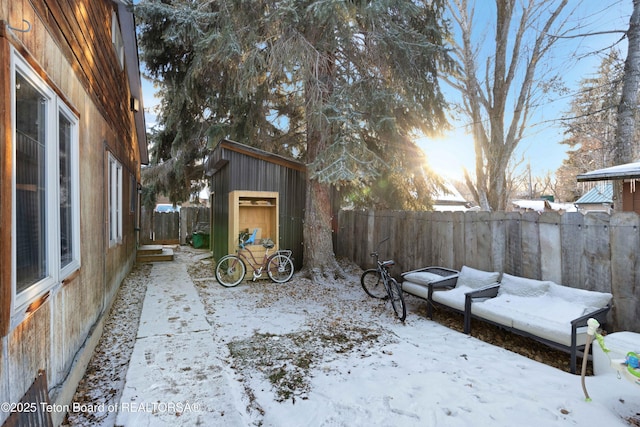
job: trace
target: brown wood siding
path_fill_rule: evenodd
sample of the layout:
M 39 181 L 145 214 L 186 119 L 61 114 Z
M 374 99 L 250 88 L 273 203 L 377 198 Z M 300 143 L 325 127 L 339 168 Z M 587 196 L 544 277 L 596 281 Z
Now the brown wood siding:
M 48 294 L 48 299 L 17 325 L 11 325 L 11 227 L 0 227 L 0 352 L 8 355 L 0 371 L 0 401 L 17 401 L 33 380 L 34 372 L 43 368 L 47 370 L 49 384 L 56 393 L 72 392 L 78 384 L 69 384 L 72 369 L 81 369 L 73 362 L 92 349 L 85 347 L 87 339 L 106 312 L 121 282 L 135 261 L 135 214 L 129 211 L 131 173 L 139 181 L 139 153 L 133 113 L 129 109 L 129 89 L 127 75 L 120 67 L 111 43 L 111 19 L 114 2 L 110 0 L 0 0 L 0 137 L 4 143 L 0 152 L 0 222 L 11 225 L 12 130 L 10 96 L 10 54 L 12 46 L 72 110 L 78 118 L 80 193 L 80 241 L 81 267 L 64 281 L 61 287 L 54 286 Z M 106 164 L 107 152 L 112 152 L 123 166 L 123 236 L 122 244 L 109 247 L 107 231 Z M 30 31 L 21 32 L 26 26 L 22 19 L 29 21 Z M 0 414 L 1 424 L 6 414 Z M 66 397 L 52 395 L 53 399 Z
M 634 187 L 635 191 L 632 191 L 631 183 L 627 182 L 623 182 L 623 211 L 628 212 L 635 212 L 640 214 L 640 183 L 636 183 Z
M 112 1 L 78 0 L 32 0 L 33 7 L 46 25 L 67 59 L 71 63 L 78 78 L 83 84 L 111 127 L 119 130 L 124 140 L 133 140 L 132 129 L 130 125 L 129 96 L 126 74 L 121 68 L 111 41 L 111 20 L 114 7 Z

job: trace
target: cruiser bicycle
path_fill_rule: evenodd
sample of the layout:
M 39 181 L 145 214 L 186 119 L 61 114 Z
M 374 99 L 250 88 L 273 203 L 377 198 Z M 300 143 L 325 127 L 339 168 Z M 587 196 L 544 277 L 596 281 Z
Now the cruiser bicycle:
M 277 283 L 283 283 L 289 281 L 293 275 L 294 269 L 291 250 L 278 250 L 269 256 L 269 250 L 275 247 L 274 242 L 270 239 L 262 239 L 262 245 L 265 249 L 265 253 L 262 260 L 256 258 L 254 254 L 248 246 L 255 243 L 257 233 L 258 229 L 255 229 L 251 235 L 245 232 L 241 233 L 239 237 L 239 244 L 235 254 L 230 254 L 222 257 L 215 266 L 215 275 L 217 280 L 222 286 L 229 287 L 234 287 L 244 280 L 247 270 L 247 264 L 253 268 L 253 281 L 259 279 L 265 271 L 271 280 Z

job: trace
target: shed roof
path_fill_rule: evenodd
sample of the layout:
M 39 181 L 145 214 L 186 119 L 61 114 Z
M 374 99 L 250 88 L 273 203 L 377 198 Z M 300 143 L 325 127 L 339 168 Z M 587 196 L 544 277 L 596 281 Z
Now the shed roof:
M 223 148 L 272 163 L 302 172 L 306 171 L 306 165 L 300 162 L 241 143 L 226 139 L 222 139 L 211 152 L 214 153 Z M 206 175 L 211 176 L 215 174 L 222 166 L 226 161 L 210 154 L 205 163 L 205 171 Z
M 575 202 L 577 204 L 592 204 L 613 203 L 613 185 L 610 183 L 606 183 L 604 184 L 598 185 L 590 190 Z
M 640 179 L 640 162 L 632 162 L 634 163 L 629 163 L 606 168 L 596 170 L 584 173 L 577 176 L 577 182 L 592 181 L 596 181 L 616 179 Z

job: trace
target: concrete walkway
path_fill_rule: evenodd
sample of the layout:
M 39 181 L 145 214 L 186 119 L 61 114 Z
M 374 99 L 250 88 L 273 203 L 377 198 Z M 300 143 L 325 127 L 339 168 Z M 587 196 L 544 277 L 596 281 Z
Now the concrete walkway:
M 125 385 L 118 410 L 116 425 L 135 427 L 142 426 L 219 426 L 247 426 L 230 392 L 231 383 L 213 339 L 214 332 L 206 319 L 204 307 L 183 263 L 175 261 L 153 264 L 145 297 L 136 341 L 126 377 Z

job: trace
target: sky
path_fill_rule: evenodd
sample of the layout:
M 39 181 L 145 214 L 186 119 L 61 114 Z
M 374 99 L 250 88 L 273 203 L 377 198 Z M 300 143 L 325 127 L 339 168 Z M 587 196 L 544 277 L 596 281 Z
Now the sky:
M 520 170 L 530 166 L 532 175 L 542 177 L 549 172 L 553 175 L 566 157 L 566 146 L 559 143 L 563 138 L 563 129 L 559 120 L 567 113 L 572 94 L 578 86 L 580 80 L 595 72 L 602 56 L 588 54 L 611 45 L 620 38 L 621 34 L 607 34 L 578 39 L 567 40 L 557 43 L 558 48 L 549 60 L 554 62 L 549 66 L 562 70 L 564 81 L 570 90 L 568 95 L 556 96 L 544 105 L 537 109 L 529 122 L 528 133 L 516 149 L 515 159 L 523 159 Z M 453 180 L 462 180 L 464 167 L 473 174 L 475 157 L 472 138 L 466 131 L 465 118 L 451 117 L 451 130 L 437 138 L 417 138 L 417 143 L 427 155 L 429 166 L 439 174 Z M 632 0 L 584 0 L 572 18 L 572 22 L 584 26 L 583 32 L 596 31 L 627 30 L 632 8 Z M 150 82 L 143 78 L 143 100 L 146 113 L 147 127 L 153 126 L 156 120 L 153 110 L 159 101 L 155 96 L 156 90 Z M 443 82 L 442 87 L 446 101 L 452 102 L 457 99 L 457 94 Z M 476 13 L 490 13 L 492 9 L 480 7 Z M 617 45 L 626 57 L 626 43 Z M 577 4 L 576 0 L 570 0 L 570 6 Z M 144 74 L 144 64 L 140 65 Z
M 543 106 L 539 107 L 529 122 L 527 134 L 516 150 L 515 159 L 524 159 L 520 167 L 520 171 L 530 165 L 533 176 L 543 177 L 549 172 L 554 173 L 566 157 L 566 146 L 559 143 L 563 138 L 563 129 L 558 119 L 567 115 L 572 95 L 577 88 L 581 79 L 588 77 L 596 71 L 602 56 L 589 54 L 611 45 L 621 38 L 621 34 L 606 34 L 577 39 L 565 40 L 558 43 L 556 49 L 549 59 L 551 67 L 561 70 L 563 79 L 569 90 L 569 94 L 556 95 Z M 461 179 L 464 167 L 474 176 L 475 156 L 472 137 L 466 132 L 466 119 L 458 117 L 451 120 L 452 130 L 439 138 L 419 138 L 418 143 L 428 156 L 430 167 L 440 174 L 455 180 Z M 584 0 L 571 19 L 571 23 L 575 23 L 583 26 L 582 33 L 628 29 L 632 7 L 632 0 Z M 444 83 L 442 87 L 446 100 L 456 100 L 459 96 Z M 625 58 L 627 46 L 624 42 L 617 45 Z M 490 13 L 491 9 L 478 9 L 477 13 Z M 486 41 L 492 42 L 491 32 Z M 569 7 L 578 2 L 570 1 Z

